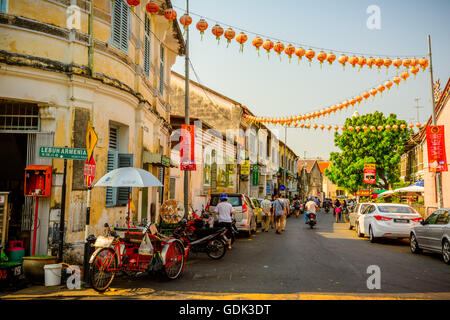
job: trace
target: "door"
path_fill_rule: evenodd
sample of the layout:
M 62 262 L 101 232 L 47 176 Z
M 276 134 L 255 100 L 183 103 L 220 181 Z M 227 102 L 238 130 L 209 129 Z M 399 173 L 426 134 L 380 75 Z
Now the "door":
M 373 218 L 373 214 L 376 210 L 375 206 L 374 205 L 370 205 L 364 212 L 360 219 L 361 232 L 368 235 L 369 225 Z
M 432 246 L 432 239 L 433 226 L 435 225 L 437 218 L 441 212 L 441 210 L 437 210 L 428 217 L 425 221 L 424 225 L 421 225 L 418 229 L 417 227 L 418 232 L 416 232 L 416 233 L 418 240 L 419 246 L 429 248 L 433 247 Z
M 437 251 L 441 251 L 442 245 L 441 240 L 445 229 L 449 222 L 449 214 L 448 210 L 440 210 L 439 214 L 437 215 L 435 223 L 432 225 L 430 225 L 430 234 L 429 238 L 430 246 L 433 250 Z

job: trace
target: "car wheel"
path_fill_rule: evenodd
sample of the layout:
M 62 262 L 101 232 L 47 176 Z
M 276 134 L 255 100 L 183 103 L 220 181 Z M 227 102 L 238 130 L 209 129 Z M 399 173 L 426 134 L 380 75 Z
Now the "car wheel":
M 360 236 L 360 238 L 364 236 L 364 235 L 365 234 L 361 233 L 360 226 L 359 224 L 356 224 L 356 231 L 359 238 Z
M 372 228 L 373 227 L 369 226 L 369 239 L 371 243 L 375 243 L 376 241 L 376 239 L 373 233 Z
M 412 253 L 416 254 L 421 253 L 422 250 L 419 248 L 419 244 L 418 243 L 415 235 L 413 234 L 415 233 L 411 233 L 410 238 L 410 248 Z
M 450 264 L 450 242 L 448 240 L 444 240 L 442 247 L 442 255 L 443 259 L 446 264 Z

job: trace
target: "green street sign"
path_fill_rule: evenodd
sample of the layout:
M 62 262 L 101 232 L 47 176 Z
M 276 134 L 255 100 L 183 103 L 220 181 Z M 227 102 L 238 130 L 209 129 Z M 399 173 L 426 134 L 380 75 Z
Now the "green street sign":
M 254 186 L 258 186 L 259 184 L 259 166 L 257 165 L 253 165 L 252 172 L 252 185 Z
M 64 159 L 77 160 L 86 160 L 87 158 L 87 149 L 77 148 L 55 147 L 41 146 L 39 150 L 39 157 L 50 158 Z
M 170 167 L 170 158 L 168 156 L 162 155 L 161 160 L 162 165 L 168 167 Z

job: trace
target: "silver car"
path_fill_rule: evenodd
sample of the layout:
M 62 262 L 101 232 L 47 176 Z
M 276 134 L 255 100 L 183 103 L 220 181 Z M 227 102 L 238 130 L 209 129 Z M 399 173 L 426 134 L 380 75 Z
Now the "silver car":
M 442 254 L 443 259 L 446 264 L 450 264 L 450 211 L 449 207 L 444 209 L 440 209 L 436 211 L 420 224 L 412 229 L 410 235 L 410 247 L 412 253 L 419 253 L 424 249 Z
M 358 203 L 353 210 L 350 211 L 349 216 L 349 228 L 350 230 L 354 228 L 354 230 L 357 230 L 357 226 L 359 217 L 365 208 L 371 204 L 369 203 Z

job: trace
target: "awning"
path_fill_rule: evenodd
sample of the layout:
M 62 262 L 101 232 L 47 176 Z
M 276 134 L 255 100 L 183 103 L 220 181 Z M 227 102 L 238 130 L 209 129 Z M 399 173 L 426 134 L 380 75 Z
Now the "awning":
M 154 166 L 167 167 L 178 167 L 169 157 L 164 155 L 160 153 L 152 153 L 148 151 L 144 151 L 143 154 L 143 163 L 145 163 L 150 164 Z

